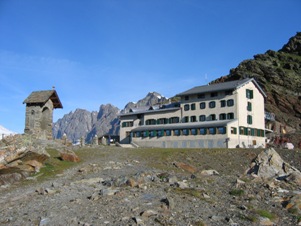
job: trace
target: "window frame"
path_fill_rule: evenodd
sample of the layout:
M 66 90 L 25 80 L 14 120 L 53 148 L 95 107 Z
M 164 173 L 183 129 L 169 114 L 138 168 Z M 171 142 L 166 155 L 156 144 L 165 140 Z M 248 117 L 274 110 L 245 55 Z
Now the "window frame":
M 200 115 L 199 117 L 199 121 L 202 122 L 206 121 L 206 115 Z
M 228 99 L 227 102 L 227 107 L 231 107 L 234 106 L 234 99 Z
M 214 101 L 210 101 L 208 105 L 210 106 L 208 107 L 212 109 L 216 107 L 216 102 Z
M 199 106 L 201 110 L 202 109 L 206 109 L 206 102 L 200 102 Z

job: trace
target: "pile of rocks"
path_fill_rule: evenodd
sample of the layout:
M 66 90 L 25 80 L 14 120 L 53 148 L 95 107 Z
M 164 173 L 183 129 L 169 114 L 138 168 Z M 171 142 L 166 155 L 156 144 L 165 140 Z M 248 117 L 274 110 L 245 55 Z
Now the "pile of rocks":
M 13 136 L 8 136 L 1 140 L 0 141 L 0 185 L 8 185 L 25 178 L 35 173 L 39 172 L 42 167 L 44 166 L 44 162 L 50 157 L 46 150 L 47 147 L 50 143 L 52 147 L 55 146 L 61 153 L 61 159 L 67 161 L 79 162 L 80 160 L 73 151 L 67 149 L 67 147 L 60 141 L 55 142 L 53 141 L 42 140 L 34 139 L 32 136 L 23 134 L 23 135 L 18 134 Z

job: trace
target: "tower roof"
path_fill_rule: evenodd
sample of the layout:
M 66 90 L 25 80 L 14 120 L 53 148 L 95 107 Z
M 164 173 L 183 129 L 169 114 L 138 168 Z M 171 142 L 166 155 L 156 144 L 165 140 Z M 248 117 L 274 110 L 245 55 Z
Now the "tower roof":
M 45 104 L 49 99 L 52 101 L 54 108 L 63 108 L 63 107 L 59 98 L 56 91 L 54 90 L 46 90 L 42 91 L 35 91 L 30 94 L 23 102 L 24 105 L 24 103 L 29 104 Z

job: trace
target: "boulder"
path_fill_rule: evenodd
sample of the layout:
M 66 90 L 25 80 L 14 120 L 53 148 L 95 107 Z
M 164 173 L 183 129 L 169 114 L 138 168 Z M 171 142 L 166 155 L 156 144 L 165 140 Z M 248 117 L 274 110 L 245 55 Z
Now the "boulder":
M 70 151 L 66 152 L 62 152 L 60 155 L 61 159 L 64 161 L 75 162 L 79 162 L 80 160 L 80 159 L 74 152 Z
M 283 160 L 277 152 L 272 148 L 269 149 L 265 150 L 258 154 L 258 155 L 253 161 L 251 164 L 251 167 L 247 170 L 247 174 L 252 174 L 263 179 L 271 179 L 286 180 L 293 181 L 298 184 L 301 184 L 301 172 Z

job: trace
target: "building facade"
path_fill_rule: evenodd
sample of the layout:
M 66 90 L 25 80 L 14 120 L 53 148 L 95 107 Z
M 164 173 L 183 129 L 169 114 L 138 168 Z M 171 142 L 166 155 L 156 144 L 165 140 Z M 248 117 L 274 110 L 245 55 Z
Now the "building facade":
M 60 100 L 55 90 L 47 90 L 43 91 L 37 91 L 33 92 L 24 100 L 23 104 L 26 103 L 25 126 L 24 133 L 28 134 L 32 134 L 41 139 L 52 139 L 52 133 L 53 111 L 56 108 L 63 108 Z
M 264 102 L 266 95 L 257 82 L 253 79 L 248 78 L 246 79 L 216 84 L 195 87 L 177 95 L 180 99 L 179 103 L 158 106 L 145 109 L 132 109 L 128 112 L 120 114 L 120 143 L 133 143 L 138 146 L 145 147 L 180 148 L 225 148 L 248 147 L 265 147 L 265 119 Z

